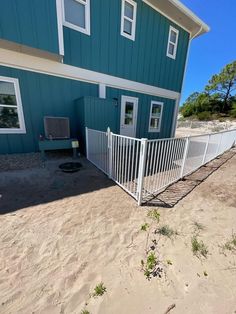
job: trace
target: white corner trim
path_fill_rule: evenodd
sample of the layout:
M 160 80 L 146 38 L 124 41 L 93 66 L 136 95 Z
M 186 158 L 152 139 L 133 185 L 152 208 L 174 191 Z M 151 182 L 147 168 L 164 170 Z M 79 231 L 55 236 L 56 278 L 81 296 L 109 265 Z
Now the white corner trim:
M 65 5 L 64 0 L 59 0 L 62 1 L 62 13 L 63 25 L 72 29 L 80 32 L 90 36 L 91 35 L 90 24 L 90 0 L 85 0 L 85 2 L 80 0 L 74 0 L 77 1 L 79 3 L 84 5 L 85 7 L 85 28 L 79 26 L 74 24 L 67 21 L 66 22 L 65 13 Z
M 0 48 L 0 65 L 8 67 L 21 69 L 29 71 L 75 80 L 82 81 L 94 84 L 104 84 L 108 87 L 111 87 L 146 94 L 172 99 L 178 99 L 180 93 L 173 91 L 149 85 L 105 74 L 68 65 L 51 60 L 42 58 Z
M 64 45 L 63 28 L 62 19 L 63 15 L 62 10 L 62 0 L 56 0 L 57 19 L 58 35 L 59 53 L 59 54 L 63 56 L 64 56 Z
M 137 10 L 137 4 L 135 1 L 131 0 L 122 0 L 121 15 L 121 29 L 120 34 L 125 37 L 134 41 L 135 41 L 136 28 Z M 133 19 L 131 19 L 125 16 L 125 2 L 127 2 L 131 5 L 132 5 L 134 9 L 133 14 Z M 124 32 L 124 20 L 126 19 L 131 22 L 132 26 L 131 33 L 131 35 L 128 34 Z
M 101 98 L 105 99 L 106 97 L 106 85 L 104 84 L 99 84 L 99 98 Z
M 14 84 L 15 93 L 17 105 L 17 109 L 20 127 L 21 128 L 0 128 L 0 134 L 25 134 L 26 132 L 24 117 L 22 104 L 21 97 L 20 89 L 19 84 L 19 80 L 15 78 L 0 76 L 0 81 L 9 82 Z
M 189 60 L 190 49 L 191 43 L 193 38 L 191 38 L 188 43 L 187 54 L 187 58 L 186 56 L 185 63 L 184 72 L 182 81 L 181 92 L 178 99 L 176 100 L 175 107 L 172 124 L 171 136 L 174 137 L 175 137 L 176 130 L 177 126 L 177 122 L 179 109 L 179 106 L 183 91 L 187 69 L 188 60 Z
M 153 101 L 155 100 L 151 101 L 150 111 L 149 122 L 149 127 L 148 132 L 151 133 L 159 133 L 161 129 L 162 120 L 163 110 L 164 103 L 163 102 Z M 156 128 L 152 128 L 150 127 L 152 115 L 152 112 L 153 104 L 156 104 L 161 105 L 161 111 L 159 121 L 160 119 L 159 125 L 157 129 Z

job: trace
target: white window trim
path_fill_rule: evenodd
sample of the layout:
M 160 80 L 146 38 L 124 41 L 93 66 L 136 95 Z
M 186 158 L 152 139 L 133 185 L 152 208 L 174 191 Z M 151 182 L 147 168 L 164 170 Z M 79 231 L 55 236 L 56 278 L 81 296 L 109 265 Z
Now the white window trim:
M 150 112 L 149 121 L 149 128 L 148 132 L 151 133 L 155 133 L 160 132 L 161 128 L 162 121 L 163 107 L 164 103 L 162 102 L 155 101 L 151 101 Z M 158 130 L 157 128 L 153 128 L 150 126 L 151 124 L 152 112 L 153 104 L 156 104 L 161 105 L 161 111 L 159 121 L 160 121 L 159 123 Z
M 21 128 L 0 128 L 0 134 L 25 134 L 26 132 L 24 117 L 22 104 L 20 90 L 19 84 L 19 80 L 18 79 L 0 76 L 0 81 L 9 82 L 14 84 L 14 87 L 16 95 L 17 109 L 20 127 Z
M 72 29 L 83 33 L 87 35 L 91 35 L 90 28 L 90 0 L 86 0 L 86 3 L 80 0 L 74 0 L 81 4 L 85 5 L 85 28 L 80 27 L 71 23 L 67 21 L 66 22 L 65 15 L 65 4 L 64 0 L 61 1 L 63 1 L 62 6 L 63 21 L 63 25 Z
M 180 31 L 176 29 L 172 26 L 170 26 L 169 31 L 168 41 L 167 48 L 167 57 L 169 57 L 173 59 L 176 59 L 177 50 L 178 44 L 179 32 Z M 176 34 L 176 43 L 171 42 L 170 37 L 171 39 L 171 31 L 175 32 Z M 173 46 L 174 44 L 174 54 L 169 54 L 169 46 L 170 42 Z
M 122 0 L 121 17 L 121 35 L 131 40 L 135 41 L 136 27 L 137 9 L 137 4 L 135 1 L 131 0 Z M 129 18 L 124 15 L 125 9 L 125 2 L 127 2 L 133 6 L 134 7 L 134 11 L 133 20 Z M 128 34 L 124 32 L 124 19 L 126 19 L 132 22 L 132 28 L 131 35 Z

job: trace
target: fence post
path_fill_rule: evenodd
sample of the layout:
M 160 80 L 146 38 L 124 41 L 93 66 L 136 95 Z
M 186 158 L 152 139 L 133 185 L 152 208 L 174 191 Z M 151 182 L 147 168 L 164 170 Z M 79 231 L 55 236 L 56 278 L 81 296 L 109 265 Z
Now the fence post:
M 88 135 L 88 129 L 86 126 L 85 130 L 86 136 L 86 156 L 89 161 L 89 150 Z
M 208 138 L 205 149 L 203 158 L 202 163 L 202 165 L 204 165 L 206 160 L 206 155 L 207 153 L 210 140 L 210 134 L 208 134 Z
M 112 176 L 112 134 L 109 127 L 107 128 L 108 144 L 108 176 L 111 180 Z
M 148 140 L 143 138 L 141 139 L 140 154 L 139 162 L 138 179 L 137 190 L 138 202 L 139 207 L 142 203 L 142 195 L 144 175 L 145 170 L 146 158 L 147 146 Z
M 181 169 L 180 179 L 182 179 L 184 174 L 184 169 L 185 165 L 188 152 L 189 146 L 189 141 L 190 143 L 189 137 L 189 135 L 186 139 L 186 141 L 183 157 L 183 161 Z
M 221 136 L 218 144 L 217 151 L 217 155 L 218 157 L 220 147 L 222 142 L 223 133 L 222 131 Z

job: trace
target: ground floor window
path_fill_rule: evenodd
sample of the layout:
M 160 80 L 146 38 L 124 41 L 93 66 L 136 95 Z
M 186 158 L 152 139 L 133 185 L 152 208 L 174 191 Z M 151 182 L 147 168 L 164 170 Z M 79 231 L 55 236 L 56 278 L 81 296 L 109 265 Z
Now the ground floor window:
M 19 83 L 17 79 L 5 77 L 0 76 L 0 134 L 21 133 L 25 133 L 25 126 L 22 105 L 21 98 L 20 94 Z
M 151 104 L 150 113 L 149 128 L 149 132 L 160 132 L 161 124 L 162 115 L 163 103 L 154 101 L 152 101 Z

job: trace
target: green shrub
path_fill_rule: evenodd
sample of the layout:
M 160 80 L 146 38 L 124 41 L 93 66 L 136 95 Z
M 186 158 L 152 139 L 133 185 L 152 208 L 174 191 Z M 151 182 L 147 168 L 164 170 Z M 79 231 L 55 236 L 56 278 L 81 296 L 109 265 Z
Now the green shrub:
M 208 111 L 205 111 L 197 113 L 197 116 L 200 121 L 207 121 L 211 120 L 212 116 L 211 118 L 211 113 Z

